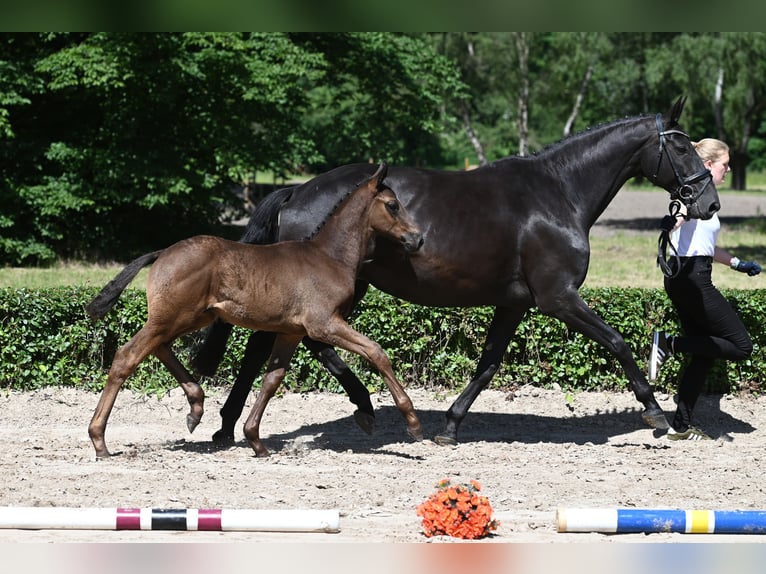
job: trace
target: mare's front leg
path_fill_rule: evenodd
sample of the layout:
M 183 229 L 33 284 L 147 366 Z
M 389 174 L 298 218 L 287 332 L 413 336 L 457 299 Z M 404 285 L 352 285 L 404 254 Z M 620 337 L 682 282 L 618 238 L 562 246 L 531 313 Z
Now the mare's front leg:
M 517 327 L 528 307 L 524 305 L 516 309 L 508 308 L 496 308 L 479 362 L 471 380 L 462 392 L 449 408 L 446 414 L 447 422 L 444 431 L 433 438 L 436 443 L 442 445 L 457 445 L 457 431 L 471 406 L 483 389 L 487 387 L 502 363 L 503 356 Z
M 244 436 L 254 451 L 257 457 L 269 456 L 269 452 L 261 440 L 259 434 L 260 423 L 266 407 L 284 378 L 295 350 L 302 337 L 277 335 L 272 350 L 266 372 L 263 378 L 262 385 L 244 425 Z
M 198 382 L 196 378 L 192 376 L 180 362 L 173 352 L 169 344 L 163 344 L 158 346 L 154 353 L 166 367 L 177 381 L 183 390 L 186 396 L 190 406 L 190 411 L 187 415 L 187 427 L 190 433 L 194 431 L 200 422 L 204 412 L 204 391 Z
M 393 371 L 390 360 L 383 350 L 381 346 L 353 329 L 341 317 L 336 317 L 315 333 L 308 334 L 313 338 L 321 340 L 331 345 L 337 346 L 360 355 L 375 367 L 383 377 L 398 409 L 406 421 L 408 432 L 415 440 L 423 440 L 423 433 L 421 424 L 416 414 L 411 400 L 397 379 Z
M 88 428 L 89 436 L 95 449 L 97 458 L 103 458 L 111 456 L 105 441 L 105 431 L 107 423 L 118 393 L 125 380 L 133 373 L 138 365 L 154 350 L 158 339 L 155 333 L 145 325 L 130 341 L 117 350 L 108 374 L 108 378 L 99 400 Z
M 645 408 L 642 414 L 642 420 L 651 427 L 659 429 L 668 429 L 669 425 L 664 413 L 656 400 L 652 389 L 635 360 L 623 337 L 614 329 L 603 321 L 582 299 L 576 290 L 570 290 L 560 294 L 556 297 L 557 305 L 553 308 L 546 308 L 540 305 L 541 311 L 562 320 L 570 327 L 580 332 L 600 344 L 616 357 L 625 371 L 637 400 L 643 404 Z

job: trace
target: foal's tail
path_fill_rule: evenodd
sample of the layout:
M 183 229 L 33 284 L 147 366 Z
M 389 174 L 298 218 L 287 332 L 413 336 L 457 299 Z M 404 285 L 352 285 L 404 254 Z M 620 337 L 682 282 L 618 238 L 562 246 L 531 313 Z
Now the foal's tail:
M 129 263 L 115 278 L 111 280 L 91 302 L 86 307 L 86 312 L 91 319 L 101 319 L 116 303 L 123 291 L 139 272 L 143 268 L 154 262 L 164 250 L 159 250 L 142 256 Z

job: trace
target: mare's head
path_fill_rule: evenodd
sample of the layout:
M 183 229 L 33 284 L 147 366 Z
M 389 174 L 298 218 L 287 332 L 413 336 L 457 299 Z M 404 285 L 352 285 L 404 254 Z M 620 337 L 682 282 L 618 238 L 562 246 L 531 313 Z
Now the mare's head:
M 369 211 L 369 223 L 376 235 L 386 237 L 400 243 L 408 253 L 413 253 L 420 249 L 423 243 L 423 236 L 419 227 L 401 204 L 393 190 L 382 183 L 387 174 L 387 167 L 386 163 L 381 163 L 377 170 L 365 184 L 375 195 Z
M 653 183 L 664 188 L 671 194 L 671 198 L 682 202 L 686 205 L 689 218 L 710 219 L 720 208 L 719 197 L 710 172 L 705 168 L 701 159 L 693 147 L 690 138 L 679 124 L 679 120 L 686 98 L 682 97 L 678 99 L 670 111 L 656 116 L 653 123 L 656 128 L 656 143 L 652 146 L 647 146 L 642 157 L 643 172 L 649 176 Z

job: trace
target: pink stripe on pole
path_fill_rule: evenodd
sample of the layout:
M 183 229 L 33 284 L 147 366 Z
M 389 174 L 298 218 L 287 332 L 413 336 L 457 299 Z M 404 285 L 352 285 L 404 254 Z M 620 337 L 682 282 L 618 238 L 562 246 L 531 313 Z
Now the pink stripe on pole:
M 222 526 L 221 516 L 222 512 L 221 509 L 198 509 L 198 530 L 203 531 L 222 531 Z
M 141 526 L 140 515 L 142 511 L 138 508 L 116 508 L 116 530 L 140 530 Z

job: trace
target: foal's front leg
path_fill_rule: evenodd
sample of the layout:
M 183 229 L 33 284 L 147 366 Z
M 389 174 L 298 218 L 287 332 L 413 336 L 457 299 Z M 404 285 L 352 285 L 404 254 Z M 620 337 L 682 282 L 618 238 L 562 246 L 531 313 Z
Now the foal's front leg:
M 423 433 L 421 424 L 416 414 L 411 400 L 395 376 L 390 360 L 380 345 L 353 329 L 342 319 L 336 318 L 323 328 L 322 332 L 309 335 L 314 339 L 319 339 L 331 345 L 340 347 L 359 355 L 368 361 L 377 369 L 384 379 L 398 409 L 406 421 L 408 432 L 415 440 L 423 440 Z

